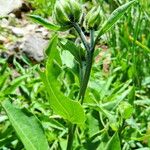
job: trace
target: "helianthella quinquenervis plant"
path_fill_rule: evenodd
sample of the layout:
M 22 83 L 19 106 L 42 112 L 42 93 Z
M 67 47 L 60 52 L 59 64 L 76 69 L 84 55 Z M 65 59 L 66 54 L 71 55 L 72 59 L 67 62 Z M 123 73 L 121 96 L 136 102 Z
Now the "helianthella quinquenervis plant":
M 81 53 L 75 49 L 70 52 L 75 57 L 78 62 L 79 60 L 80 67 L 79 72 L 80 80 L 80 87 L 78 95 L 78 101 L 72 100 L 61 93 L 56 87 L 57 83 L 55 83 L 57 79 L 54 77 L 53 70 L 54 72 L 53 65 L 53 61 L 55 57 L 55 53 L 58 53 L 57 48 L 58 44 L 58 37 L 54 36 L 51 40 L 49 47 L 47 66 L 46 72 L 42 74 L 42 78 L 44 79 L 44 83 L 48 90 L 50 101 L 50 105 L 54 112 L 61 116 L 63 118 L 69 121 L 70 123 L 68 131 L 68 135 L 67 150 L 71 150 L 73 147 L 73 142 L 75 131 L 78 125 L 84 123 L 85 119 L 84 109 L 83 109 L 82 105 L 84 101 L 84 98 L 88 83 L 90 76 L 95 48 L 99 41 L 101 36 L 107 32 L 125 13 L 132 5 L 137 0 L 133 0 L 119 7 L 112 13 L 108 19 L 103 22 L 100 6 L 94 7 L 85 15 L 85 14 L 82 4 L 75 0 L 58 0 L 55 5 L 54 11 L 53 13 L 54 23 L 51 23 L 47 20 L 36 15 L 30 15 L 31 18 L 36 22 L 52 31 L 59 32 L 65 31 L 74 28 L 80 38 L 85 50 L 84 52 L 84 56 L 81 56 Z M 86 39 L 85 33 L 82 29 L 83 26 L 87 32 L 91 35 L 89 40 Z M 82 61 L 81 57 L 85 57 L 85 65 L 82 65 Z M 84 18 L 83 24 L 81 22 Z

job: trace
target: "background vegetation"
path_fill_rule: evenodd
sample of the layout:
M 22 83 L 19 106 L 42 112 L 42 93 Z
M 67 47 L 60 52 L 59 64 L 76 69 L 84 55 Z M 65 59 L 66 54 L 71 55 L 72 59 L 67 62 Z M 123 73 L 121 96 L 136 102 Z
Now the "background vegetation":
M 150 150 L 150 62 L 150 10 L 150 1 L 146 0 L 140 0 L 131 8 L 130 8 L 124 16 L 107 34 L 103 35 L 96 48 L 91 75 L 87 91 L 85 97 L 84 106 L 86 114 L 86 122 L 78 128 L 74 143 L 74 149 L 79 150 L 85 149 L 88 150 L 94 149 L 101 150 L 115 150 L 112 148 L 120 142 L 122 150 Z M 45 69 L 45 61 L 37 64 L 33 63 L 30 59 L 25 56 L 19 58 L 14 56 L 12 61 L 5 58 L 0 57 L 0 99 L 1 103 L 0 110 L 0 149 L 17 149 L 15 150 L 25 149 L 20 139 L 21 139 L 16 132 L 6 114 L 8 108 L 11 107 L 7 100 L 11 101 L 17 107 L 21 109 L 23 113 L 30 118 L 31 114 L 35 116 L 37 120 L 33 123 L 40 121 L 49 144 L 50 150 L 59 149 L 66 149 L 67 142 L 68 122 L 53 112 L 49 105 L 47 93 L 45 87 L 39 74 L 39 68 Z M 61 52 L 62 67 L 59 75 L 62 92 L 71 99 L 75 99 L 79 90 L 78 71 L 75 61 L 71 53 L 67 51 L 67 46 L 63 45 L 59 45 L 59 49 Z M 102 10 L 103 20 L 107 19 L 111 12 L 121 5 L 127 2 L 129 0 L 93 0 L 89 1 L 83 0 L 79 0 L 88 9 L 92 8 L 95 5 L 100 4 Z M 38 14 L 48 19 L 52 14 L 55 0 L 32 0 L 29 1 L 34 9 L 30 14 Z M 63 35 L 67 39 L 75 41 L 76 35 L 73 30 Z M 7 32 L 0 28 L 1 33 Z M 16 111 L 14 106 L 14 111 L 12 108 L 12 114 Z M 49 38 L 52 39 L 53 32 Z M 87 38 L 89 35 L 87 32 Z M 16 71 L 18 75 L 16 76 Z M 119 148 L 114 149 L 119 150 Z

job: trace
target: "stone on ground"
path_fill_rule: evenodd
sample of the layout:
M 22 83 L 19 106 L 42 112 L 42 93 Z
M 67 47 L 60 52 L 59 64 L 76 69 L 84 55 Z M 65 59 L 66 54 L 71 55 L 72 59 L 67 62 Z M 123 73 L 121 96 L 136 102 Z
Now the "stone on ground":
M 6 16 L 13 11 L 21 7 L 22 3 L 22 0 L 0 0 L 0 17 L 2 17 Z

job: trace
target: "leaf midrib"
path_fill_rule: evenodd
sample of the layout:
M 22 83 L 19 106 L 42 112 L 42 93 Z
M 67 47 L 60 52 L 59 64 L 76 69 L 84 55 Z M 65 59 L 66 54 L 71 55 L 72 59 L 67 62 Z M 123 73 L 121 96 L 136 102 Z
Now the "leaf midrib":
M 15 127 L 17 127 L 20 131 L 26 140 L 29 144 L 30 145 L 32 145 L 30 146 L 34 149 L 32 150 L 37 150 L 34 146 L 30 140 L 28 140 L 28 138 L 24 133 L 17 123 L 15 123 L 15 119 L 13 117 L 9 112 L 8 114 L 7 107 L 6 109 L 4 105 L 4 107 L 8 115 L 13 122 Z M 17 131 L 16 130 L 16 132 L 17 132 Z M 26 147 L 26 146 L 25 145 L 25 147 Z

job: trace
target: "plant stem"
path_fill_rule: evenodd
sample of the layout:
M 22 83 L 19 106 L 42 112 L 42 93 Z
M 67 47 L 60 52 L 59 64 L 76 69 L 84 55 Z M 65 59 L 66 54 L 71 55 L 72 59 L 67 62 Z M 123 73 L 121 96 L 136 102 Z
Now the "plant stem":
M 90 48 L 88 44 L 85 36 L 79 25 L 76 23 L 72 22 L 72 24 L 75 29 L 79 35 L 83 44 L 84 44 L 86 50 L 89 50 Z
M 83 78 L 83 82 L 82 82 L 79 95 L 79 99 L 81 99 L 81 105 L 83 102 L 84 98 L 87 87 L 87 86 L 89 79 L 92 66 L 93 56 L 95 47 L 94 44 L 94 30 L 90 30 L 90 47 L 88 48 L 91 48 L 87 50 L 86 63 L 86 68 L 85 73 Z
M 94 29 L 90 30 L 90 41 L 91 39 L 90 47 L 91 51 L 95 49 L 94 36 L 94 30 L 92 30 Z
M 74 137 L 75 129 L 76 131 L 76 124 L 72 125 L 72 123 L 69 128 L 69 133 L 67 146 L 67 150 L 72 150 L 73 141 Z
M 83 102 L 84 98 L 87 87 L 87 86 L 89 79 L 92 66 L 93 54 L 93 52 L 92 51 L 88 51 L 87 53 L 86 62 L 86 68 L 85 73 L 83 78 L 83 82 L 82 82 L 79 95 L 79 99 L 81 100 L 81 105 Z
M 84 98 L 87 87 L 87 86 L 89 79 L 92 66 L 93 57 L 95 45 L 94 47 L 94 32 L 92 29 L 90 32 L 90 37 L 91 41 L 90 45 L 89 45 L 83 32 L 77 23 L 73 23 L 73 25 L 75 29 L 78 33 L 84 45 L 87 52 L 86 59 L 86 68 L 85 72 L 81 81 L 81 85 L 79 95 L 79 100 L 81 100 L 81 105 L 83 102 Z M 73 141 L 74 135 L 76 129 L 76 125 L 74 124 L 69 127 L 69 133 L 67 146 L 67 150 L 72 150 Z

